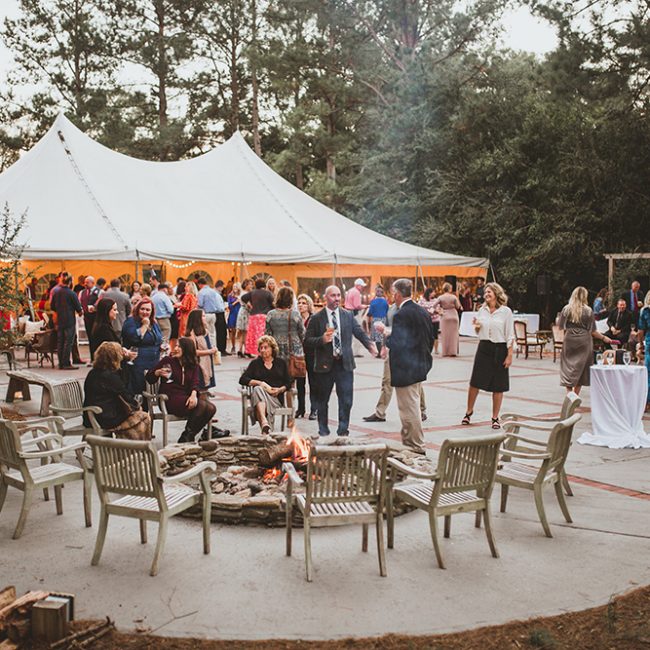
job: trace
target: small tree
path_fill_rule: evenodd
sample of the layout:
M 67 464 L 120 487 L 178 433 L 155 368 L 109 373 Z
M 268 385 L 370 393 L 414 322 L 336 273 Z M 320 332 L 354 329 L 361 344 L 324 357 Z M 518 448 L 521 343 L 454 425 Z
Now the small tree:
M 18 238 L 25 222 L 24 214 L 18 219 L 13 216 L 7 203 L 5 204 L 0 219 L 1 223 L 0 234 L 0 317 L 3 326 L 0 332 L 0 349 L 13 345 L 14 335 L 12 331 L 3 329 L 5 324 L 9 319 L 12 312 L 16 314 L 20 311 L 23 296 L 18 287 L 18 270 L 24 246 L 18 242 Z

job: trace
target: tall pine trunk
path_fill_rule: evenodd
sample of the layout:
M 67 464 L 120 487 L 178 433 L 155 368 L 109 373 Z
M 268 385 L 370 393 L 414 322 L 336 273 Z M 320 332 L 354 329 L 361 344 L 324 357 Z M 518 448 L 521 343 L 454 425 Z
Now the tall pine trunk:
M 262 150 L 261 147 L 261 141 L 259 129 L 259 102 L 258 93 L 259 89 L 257 75 L 257 0 L 251 0 L 251 11 L 252 29 L 251 48 L 252 54 L 250 66 L 251 70 L 252 106 L 252 125 L 254 150 L 257 155 L 261 157 Z

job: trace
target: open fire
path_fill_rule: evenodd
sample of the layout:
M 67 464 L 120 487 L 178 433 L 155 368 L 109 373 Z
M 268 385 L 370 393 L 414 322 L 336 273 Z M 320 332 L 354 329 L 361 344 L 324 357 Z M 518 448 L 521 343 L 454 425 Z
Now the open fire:
M 288 439 L 284 442 L 277 444 L 260 454 L 260 458 L 261 464 L 269 468 L 263 473 L 262 480 L 265 483 L 274 483 L 278 484 L 287 478 L 281 468 L 283 462 L 291 462 L 297 470 L 303 470 L 307 464 L 310 447 L 310 442 L 299 434 L 295 426 L 294 426 Z

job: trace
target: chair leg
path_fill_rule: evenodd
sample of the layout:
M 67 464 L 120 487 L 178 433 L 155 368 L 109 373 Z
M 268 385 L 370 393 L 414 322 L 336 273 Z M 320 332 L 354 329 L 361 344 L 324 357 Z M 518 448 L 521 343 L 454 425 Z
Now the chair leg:
M 163 447 L 166 447 L 168 443 L 168 425 L 167 418 L 163 416 L 162 420 L 163 430 Z M 153 426 L 153 420 L 152 422 L 152 428 Z
M 547 520 L 543 502 L 542 493 L 542 485 L 538 485 L 534 487 L 534 492 L 535 502 L 540 520 L 545 533 L 547 537 L 551 538 L 552 534 Z
M 489 502 L 483 512 L 485 524 L 485 530 L 489 546 L 493 557 L 498 559 L 499 555 L 493 535 L 489 508 Z M 481 512 L 482 511 L 477 511 L 477 514 Z
M 383 520 L 383 516 L 381 512 L 378 512 L 376 522 L 376 531 L 378 558 L 381 577 L 386 577 L 387 575 L 384 541 Z
M 23 531 L 29 509 L 30 509 L 32 500 L 33 493 L 31 489 L 26 489 L 24 493 L 22 506 L 19 518 L 13 535 L 13 539 L 18 539 L 21 535 Z
M 287 498 L 285 509 L 286 511 L 285 515 L 286 523 L 286 556 L 291 556 L 292 550 L 292 508 L 293 504 L 289 498 Z
M 156 576 L 158 572 L 158 563 L 164 549 L 166 539 L 168 519 L 164 516 L 160 519 L 159 523 L 156 547 L 154 554 L 154 558 L 151 566 L 150 575 L 152 576 Z
M 558 479 L 554 486 L 557 499 L 563 514 L 567 523 L 572 523 L 572 519 L 567 506 L 564 495 L 563 490 L 562 483 L 560 479 Z
M 443 561 L 440 547 L 439 546 L 438 534 L 437 525 L 437 519 L 433 512 L 429 511 L 429 519 L 431 535 L 434 548 L 438 564 L 441 569 L 445 569 L 446 568 Z
M 362 524 L 362 552 L 367 552 L 368 550 L 368 531 L 369 527 L 366 523 Z
M 100 557 L 102 552 L 107 532 L 108 518 L 108 514 L 103 505 L 100 514 L 100 519 L 96 542 L 93 556 L 91 561 L 91 565 L 96 566 L 99 562 Z
M 508 496 L 509 486 L 505 484 L 501 484 L 501 491 L 500 508 L 500 512 L 504 513 L 506 512 L 506 508 Z
M 209 554 L 211 549 L 210 544 L 210 534 L 211 512 L 211 504 L 210 497 L 204 494 L 202 496 L 203 522 L 203 550 L 204 554 Z
M 4 482 L 0 476 L 0 511 L 1 513 L 6 498 L 7 490 L 7 486 Z
M 308 518 L 305 518 L 303 529 L 304 535 L 304 544 L 306 571 L 306 578 L 309 583 L 313 580 L 312 573 L 312 565 L 311 542 L 310 524 Z
M 43 488 L 43 497 L 45 502 L 49 501 L 49 489 L 47 488 Z
M 55 499 L 56 509 L 57 515 L 63 515 L 62 500 L 62 487 L 63 486 L 59 485 L 54 486 Z
M 386 492 L 386 509 L 387 531 L 387 547 L 391 550 L 394 546 L 394 523 L 393 500 L 394 499 L 393 492 L 390 486 L 388 486 Z
M 477 510 L 475 516 L 475 527 L 480 529 L 481 525 L 482 512 L 481 510 Z
M 445 539 L 450 537 L 451 523 L 451 515 L 446 515 L 444 518 L 444 535 Z
M 139 521 L 140 533 L 140 538 L 141 544 L 146 544 L 147 542 L 147 524 L 145 519 L 140 519 Z
M 569 496 L 574 496 L 572 489 L 568 480 L 568 478 L 564 469 L 562 469 L 561 472 L 561 479 L 563 487 L 568 497 Z
M 92 527 L 92 518 L 91 479 L 91 475 L 87 472 L 86 472 L 83 479 L 83 499 L 85 522 L 85 527 Z

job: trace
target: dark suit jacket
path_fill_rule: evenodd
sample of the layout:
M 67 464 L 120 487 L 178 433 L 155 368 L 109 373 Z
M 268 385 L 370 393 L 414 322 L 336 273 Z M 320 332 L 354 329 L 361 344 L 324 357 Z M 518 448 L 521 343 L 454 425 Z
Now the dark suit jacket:
M 611 311 L 607 321 L 608 327 L 613 328 L 620 329 L 622 333 L 620 336 L 627 337 L 630 335 L 632 325 L 635 323 L 634 315 L 630 310 L 626 310 L 620 314 L 616 308 Z M 618 327 L 616 326 L 618 321 Z
M 328 320 L 326 308 L 322 308 L 320 312 L 314 314 L 309 322 L 303 344 L 305 348 L 314 350 L 314 364 L 313 369 L 315 373 L 326 373 L 331 371 L 333 363 L 333 342 L 325 343 L 322 338 L 328 326 Z M 354 318 L 351 312 L 339 307 L 342 356 L 344 370 L 354 370 L 355 364 L 352 349 L 352 336 L 356 337 L 368 350 L 371 345 L 371 341 Z
M 391 385 L 395 387 L 405 387 L 425 380 L 432 366 L 433 326 L 429 314 L 420 306 L 409 300 L 398 309 L 393 318 L 391 335 L 387 339 L 386 344 L 390 350 L 389 361 L 391 376 Z

